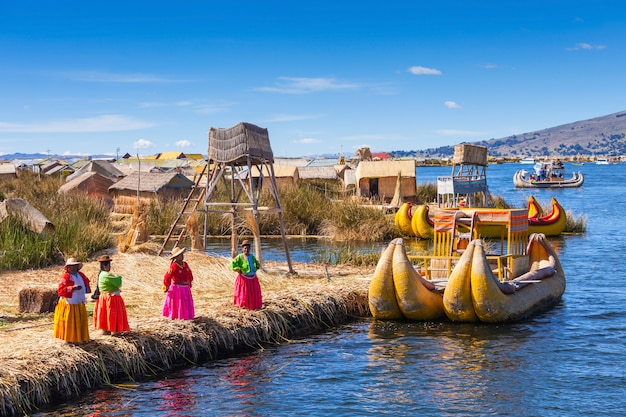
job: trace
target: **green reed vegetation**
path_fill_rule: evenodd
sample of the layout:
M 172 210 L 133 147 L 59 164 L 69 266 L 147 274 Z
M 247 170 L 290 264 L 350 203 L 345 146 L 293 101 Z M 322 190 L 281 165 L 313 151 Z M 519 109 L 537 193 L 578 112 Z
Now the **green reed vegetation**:
M 119 232 L 119 226 L 113 226 L 109 208 L 102 202 L 79 193 L 57 193 L 63 183 L 62 179 L 25 172 L 17 179 L 0 181 L 0 201 L 9 198 L 22 198 L 43 213 L 55 226 L 55 232 L 48 235 L 38 235 L 27 229 L 19 219 L 9 218 L 0 224 L 0 270 L 34 268 L 57 264 L 71 255 L 84 261 L 95 252 L 114 246 L 113 232 Z M 333 249 L 333 253 L 317 253 L 316 260 L 324 263 L 362 265 L 375 265 L 378 254 L 363 253 L 348 244 L 356 241 L 377 242 L 396 238 L 393 216 L 375 207 L 382 202 L 372 202 L 353 196 L 353 190 L 346 191 L 337 183 L 321 182 L 279 187 L 279 197 L 283 212 L 285 234 L 299 236 L 320 236 L 346 244 Z M 181 209 L 183 202 L 154 200 L 148 206 L 146 222 L 148 234 L 158 236 L 167 234 Z M 235 225 L 238 235 L 280 235 L 280 226 L 277 213 L 259 215 L 258 229 L 255 229 L 249 212 L 238 208 Z M 230 234 L 231 218 L 229 213 L 210 211 L 206 213 L 199 211 L 196 220 L 203 234 L 206 215 L 207 236 L 224 236 Z M 433 182 L 417 186 L 417 203 L 436 201 L 436 186 Z M 582 233 L 586 228 L 586 217 L 577 217 L 568 211 L 568 225 L 565 232 Z M 225 185 L 218 184 L 211 201 L 228 201 Z M 261 206 L 275 207 L 274 199 L 267 190 L 263 190 L 260 199 Z M 493 206 L 501 208 L 510 207 L 500 195 L 491 198 Z
M 29 230 L 19 218 L 11 216 L 0 224 L 0 270 L 35 268 L 56 264 L 73 255 L 84 262 L 92 253 L 113 246 L 109 210 L 101 200 L 93 199 L 78 193 L 58 193 L 58 189 L 63 183 L 61 179 L 47 176 L 40 178 L 32 172 L 23 172 L 18 179 L 0 180 L 0 200 L 11 198 L 21 198 L 40 211 L 55 227 L 55 232 L 40 235 Z

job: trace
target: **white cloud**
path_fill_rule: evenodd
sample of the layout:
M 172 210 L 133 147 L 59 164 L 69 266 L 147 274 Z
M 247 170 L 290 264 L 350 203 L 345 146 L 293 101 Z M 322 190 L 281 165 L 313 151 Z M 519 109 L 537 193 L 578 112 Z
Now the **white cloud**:
M 176 142 L 176 146 L 185 148 L 186 147 L 191 147 L 192 145 L 192 143 L 188 140 L 181 140 Z
M 96 117 L 38 123 L 26 124 L 0 122 L 0 132 L 25 133 L 71 133 L 94 132 L 102 132 L 121 131 L 138 130 L 153 127 L 154 123 L 135 119 L 122 115 L 102 115 Z
M 572 51 L 579 50 L 592 50 L 597 49 L 599 50 L 604 49 L 607 47 L 604 45 L 592 45 L 588 43 L 579 43 L 575 45 L 577 46 L 565 48 L 568 50 Z
M 270 92 L 286 94 L 305 94 L 326 91 L 334 91 L 355 90 L 361 88 L 362 86 L 354 83 L 342 82 L 332 78 L 315 78 L 293 77 L 280 77 L 276 86 L 272 87 L 260 87 L 253 90 L 257 91 Z
M 445 101 L 444 104 L 447 108 L 452 109 L 460 109 L 461 107 L 460 105 L 453 101 Z
M 441 71 L 436 69 L 419 66 L 413 66 L 408 69 L 408 72 L 415 75 L 441 75 L 442 73 Z
M 133 147 L 136 149 L 144 149 L 149 148 L 153 146 L 153 143 L 148 140 L 141 138 L 140 139 L 135 142 L 134 141 Z
M 302 138 L 304 139 L 295 140 L 294 143 L 305 144 L 313 144 L 322 143 L 322 141 L 318 139 L 310 138 Z

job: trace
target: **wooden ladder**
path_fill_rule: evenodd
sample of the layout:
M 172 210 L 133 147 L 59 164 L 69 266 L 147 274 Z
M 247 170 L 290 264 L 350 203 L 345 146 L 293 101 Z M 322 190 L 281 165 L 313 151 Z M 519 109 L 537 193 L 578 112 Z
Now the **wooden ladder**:
M 159 256 L 167 253 L 171 253 L 172 249 L 180 244 L 185 238 L 187 230 L 187 222 L 191 216 L 196 212 L 198 207 L 205 196 L 206 191 L 206 187 L 199 187 L 200 181 L 204 176 L 208 168 L 208 163 L 204 165 L 197 181 L 194 181 L 194 185 L 189 194 L 185 199 L 182 207 L 170 229 L 158 253 Z M 168 250 L 169 242 L 174 241 L 174 242 Z

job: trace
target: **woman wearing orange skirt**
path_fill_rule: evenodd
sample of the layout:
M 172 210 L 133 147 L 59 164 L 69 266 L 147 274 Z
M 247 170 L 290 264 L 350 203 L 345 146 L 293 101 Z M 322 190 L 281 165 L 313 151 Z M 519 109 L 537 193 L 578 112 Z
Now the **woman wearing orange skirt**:
M 233 259 L 230 265 L 233 270 L 238 273 L 235 281 L 234 292 L 234 304 L 238 306 L 247 308 L 253 310 L 262 309 L 262 295 L 259 281 L 256 272 L 260 267 L 260 263 L 255 256 L 250 253 L 250 244 L 248 240 L 244 240 L 241 245 L 243 252 Z
M 64 271 L 59 281 L 57 290 L 59 298 L 54 314 L 54 337 L 73 343 L 79 343 L 89 340 L 88 320 L 88 316 L 86 308 L 86 294 L 91 292 L 89 279 L 80 271 L 82 264 L 75 258 L 70 258 L 65 262 Z
M 111 263 L 112 259 L 107 255 L 99 256 L 100 268 L 100 272 L 98 280 L 98 285 L 100 292 L 94 310 L 94 328 L 102 330 L 102 334 L 107 334 L 130 331 L 125 304 L 120 294 L 120 288 L 122 284 L 122 277 L 111 273 Z

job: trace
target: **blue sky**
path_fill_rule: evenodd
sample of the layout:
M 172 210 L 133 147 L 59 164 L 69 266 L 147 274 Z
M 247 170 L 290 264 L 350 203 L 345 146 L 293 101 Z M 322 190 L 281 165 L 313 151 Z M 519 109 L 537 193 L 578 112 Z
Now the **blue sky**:
M 419 1 L 224 1 L 86 1 L 0 1 L 0 155 L 17 152 L 63 154 L 151 154 L 168 151 L 206 154 L 209 127 L 229 127 L 243 121 L 268 128 L 274 155 L 291 157 L 322 154 L 349 155 L 364 145 L 373 151 L 412 150 L 504 137 L 625 110 L 626 16 L 620 1 Z

